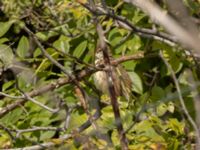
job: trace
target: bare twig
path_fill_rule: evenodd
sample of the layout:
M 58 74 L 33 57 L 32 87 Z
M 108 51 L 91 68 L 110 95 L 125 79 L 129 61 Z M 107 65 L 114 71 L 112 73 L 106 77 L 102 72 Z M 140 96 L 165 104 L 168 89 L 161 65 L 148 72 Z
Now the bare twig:
M 28 95 L 26 93 L 22 94 L 24 95 L 24 99 L 28 100 L 43 108 L 53 113 L 57 113 L 60 109 L 59 107 L 55 109 L 53 109 L 41 103 L 33 98 L 32 98 Z
M 1 92 L 0 91 L 0 96 L 4 96 L 12 99 L 23 99 L 25 97 L 21 96 L 15 96 L 11 95 Z
M 19 138 L 21 134 L 29 132 L 40 131 L 63 131 L 64 129 L 63 128 L 49 127 L 39 127 L 35 126 L 35 127 L 28 129 L 20 129 L 14 130 L 12 131 L 16 132 L 16 138 Z
M 69 127 L 69 123 L 71 118 L 71 114 L 73 110 L 73 108 L 66 108 L 65 111 L 66 112 L 66 116 L 64 124 L 64 128 L 65 130 Z

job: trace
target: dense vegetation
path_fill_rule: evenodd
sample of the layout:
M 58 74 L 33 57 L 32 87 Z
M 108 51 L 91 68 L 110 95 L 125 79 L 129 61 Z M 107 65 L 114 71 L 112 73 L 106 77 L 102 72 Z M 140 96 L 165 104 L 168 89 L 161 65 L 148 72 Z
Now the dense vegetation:
M 199 85 L 200 75 L 199 60 L 200 46 L 194 42 L 198 40 L 200 19 L 200 4 L 198 0 L 177 0 L 177 2 L 160 0 L 148 1 L 163 10 L 171 19 L 176 21 L 178 28 L 167 29 L 173 24 L 162 24 L 162 16 L 152 16 L 139 5 L 133 5 L 137 0 L 128 1 L 118 0 L 93 0 L 79 0 L 75 1 L 65 0 L 0 0 L 0 115 L 0 148 L 12 148 L 43 149 L 47 148 L 66 149 L 128 149 L 139 150 L 148 149 L 159 150 L 197 149 L 200 138 L 200 112 Z M 94 66 L 95 52 L 100 36 L 96 28 L 97 24 L 101 26 L 105 33 L 106 43 L 115 59 L 111 60 L 111 64 L 121 64 L 127 71 L 132 81 L 132 89 L 131 98 L 128 102 L 124 97 L 117 97 L 120 113 L 120 118 L 116 118 L 115 106 L 110 102 L 111 92 L 110 96 L 97 90 L 94 84 L 93 74 L 100 69 L 106 69 L 105 65 L 100 68 Z M 193 43 L 176 34 L 179 28 L 187 32 L 189 38 Z M 123 125 L 122 130 L 114 121 Z M 156 21 L 160 17 L 161 21 Z

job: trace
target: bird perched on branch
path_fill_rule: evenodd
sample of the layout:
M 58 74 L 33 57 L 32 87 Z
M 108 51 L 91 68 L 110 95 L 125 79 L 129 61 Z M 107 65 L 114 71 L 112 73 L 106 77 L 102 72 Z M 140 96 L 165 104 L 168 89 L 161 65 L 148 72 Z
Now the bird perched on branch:
M 132 82 L 126 70 L 125 70 L 120 64 L 116 66 L 112 66 L 111 68 L 113 79 L 113 83 L 115 91 L 117 97 L 120 96 L 124 97 L 129 101 L 131 93 L 132 83 Z M 93 79 L 94 77 L 94 83 L 97 89 L 101 91 L 104 95 L 105 94 L 109 95 L 109 93 L 107 75 L 105 71 L 98 71 L 94 74 Z M 105 65 L 104 59 L 103 52 L 98 43 L 97 46 L 95 54 L 95 66 L 100 67 L 98 66 Z M 113 56 L 112 58 L 111 53 L 109 50 L 109 56 L 111 61 L 113 60 Z

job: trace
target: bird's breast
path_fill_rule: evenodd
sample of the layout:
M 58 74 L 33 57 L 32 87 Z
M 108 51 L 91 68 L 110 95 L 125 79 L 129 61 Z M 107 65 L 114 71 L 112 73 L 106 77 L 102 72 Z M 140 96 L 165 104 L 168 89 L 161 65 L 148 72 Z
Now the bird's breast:
M 95 73 L 94 74 L 94 81 L 96 88 L 104 93 L 108 94 L 108 86 L 106 73 L 103 71 L 99 71 Z

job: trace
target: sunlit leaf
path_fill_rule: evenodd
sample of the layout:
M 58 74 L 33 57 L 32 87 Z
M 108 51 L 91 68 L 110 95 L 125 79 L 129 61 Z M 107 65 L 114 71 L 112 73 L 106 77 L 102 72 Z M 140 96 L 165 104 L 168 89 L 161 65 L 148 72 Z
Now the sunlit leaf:
M 163 103 L 164 104 L 160 104 L 157 108 L 156 110 L 157 112 L 158 117 L 159 116 L 163 116 L 168 110 L 168 109 L 167 105 Z
M 172 113 L 174 113 L 175 109 L 175 107 L 174 103 L 170 102 L 168 104 L 168 111 Z
M 137 93 L 142 94 L 143 92 L 143 87 L 141 78 L 134 72 L 129 72 L 129 75 L 132 81 L 132 87 L 133 91 L 135 91 Z
M 7 38 L 0 38 L 0 44 L 4 44 L 2 43 L 7 42 L 10 40 Z
M 10 87 L 16 82 L 14 81 L 9 81 L 5 83 L 4 82 L 2 89 L 2 91 L 4 91 L 8 89 Z
M 17 51 L 18 56 L 22 58 L 25 58 L 27 56 L 29 49 L 29 41 L 27 37 L 23 36 L 22 36 L 18 44 Z
M 163 89 L 161 87 L 155 86 L 154 86 L 152 90 L 152 94 L 151 99 L 156 101 L 159 100 L 160 100 L 165 97 L 165 93 Z
M 68 53 L 69 51 L 70 46 L 69 41 L 69 39 L 67 37 L 63 36 L 62 36 L 56 41 L 55 41 L 53 45 L 59 50 L 65 53 Z
M 14 22 L 8 21 L 6 22 L 0 22 L 0 26 L 1 28 L 0 33 L 0 37 L 2 37 L 6 32 L 7 34 L 7 32 L 10 28 L 13 23 Z
M 80 43 L 76 48 L 73 53 L 73 55 L 79 58 L 80 56 L 81 58 L 81 56 L 84 52 L 87 47 L 87 41 L 84 41 Z
M 7 45 L 1 44 L 0 47 L 0 62 L 1 66 L 8 66 L 12 64 L 14 56 L 12 50 L 9 45 Z

